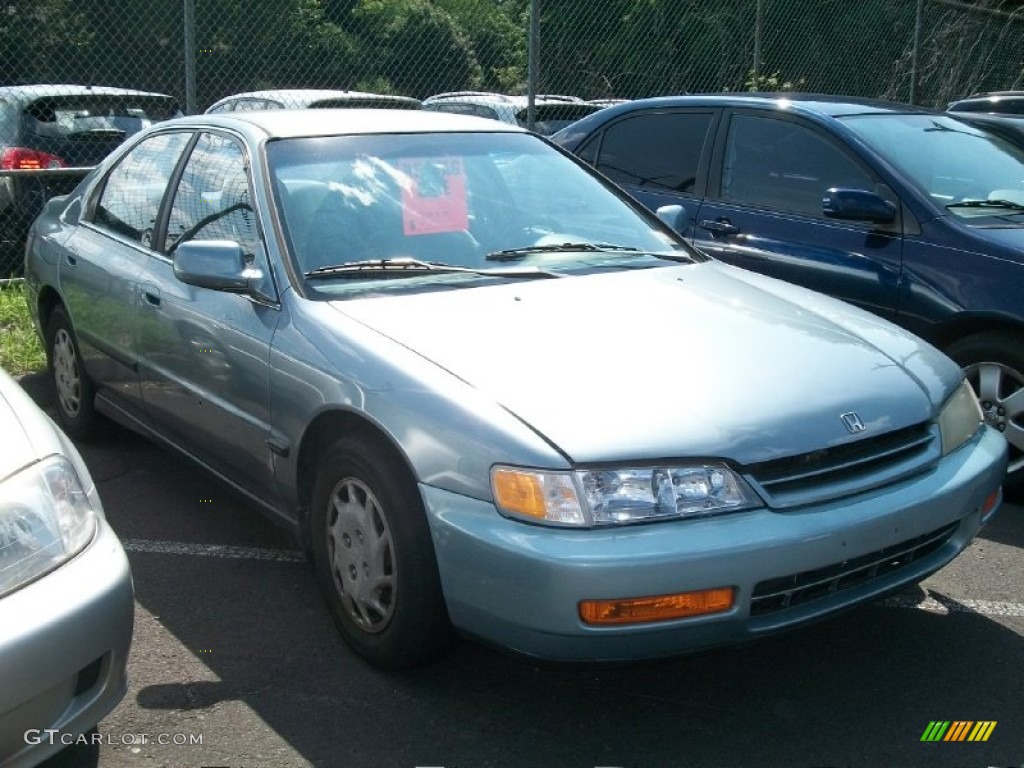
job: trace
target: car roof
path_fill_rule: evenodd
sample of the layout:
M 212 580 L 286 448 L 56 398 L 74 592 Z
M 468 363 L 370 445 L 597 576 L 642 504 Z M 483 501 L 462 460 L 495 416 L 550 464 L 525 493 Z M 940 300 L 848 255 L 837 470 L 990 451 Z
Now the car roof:
M 635 100 L 607 107 L 601 111 L 602 115 L 624 114 L 636 109 L 656 107 L 689 106 L 717 106 L 752 107 L 820 114 L 835 117 L 861 114 L 900 113 L 934 113 L 934 110 L 896 102 L 874 99 L 811 93 L 765 92 L 692 94 L 657 97 Z
M 1024 90 L 1008 90 L 1006 91 L 996 91 L 975 93 L 963 98 L 957 99 L 954 101 L 965 101 L 971 99 L 985 99 L 997 97 L 1009 97 L 1024 98 Z
M 412 97 L 351 90 L 311 89 L 270 89 L 236 93 L 220 99 L 209 107 L 212 108 L 223 103 L 246 98 L 274 100 L 286 103 L 307 105 L 322 100 L 336 100 L 369 98 L 384 101 L 392 101 L 406 103 L 420 101 Z
M 27 85 L 0 86 L 0 97 L 12 101 L 26 102 L 43 97 L 55 96 L 106 95 L 146 96 L 171 99 L 168 94 L 113 87 L 93 86 L 74 84 L 31 84 Z
M 401 111 L 400 117 L 396 117 L 396 110 L 385 109 L 362 109 L 328 110 L 319 109 L 263 110 L 206 114 L 179 118 L 161 123 L 161 127 L 174 126 L 189 126 L 193 127 L 216 126 L 251 132 L 255 130 L 267 137 L 280 138 L 366 134 L 394 134 L 428 132 L 449 132 L 526 133 L 525 129 L 490 119 L 463 115 L 415 110 Z
M 493 92 L 457 91 L 433 95 L 423 100 L 424 104 L 445 101 L 472 103 L 485 103 L 504 104 L 517 109 L 528 105 L 528 95 L 509 95 Z M 536 94 L 535 99 L 535 104 L 587 104 L 584 100 L 574 96 L 551 94 Z

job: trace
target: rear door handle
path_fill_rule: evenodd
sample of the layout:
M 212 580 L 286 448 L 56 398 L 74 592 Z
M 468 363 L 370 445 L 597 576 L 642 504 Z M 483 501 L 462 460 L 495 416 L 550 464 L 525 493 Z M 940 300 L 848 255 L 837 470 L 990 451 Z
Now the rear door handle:
M 724 218 L 716 220 L 705 219 L 700 222 L 700 226 L 714 235 L 733 235 L 737 234 L 741 231 L 737 226 L 732 224 L 729 220 Z

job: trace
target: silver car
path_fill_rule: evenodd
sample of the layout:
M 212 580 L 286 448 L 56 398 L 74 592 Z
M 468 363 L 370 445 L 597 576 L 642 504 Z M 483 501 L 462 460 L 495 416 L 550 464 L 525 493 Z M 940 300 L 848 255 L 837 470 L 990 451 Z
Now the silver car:
M 51 202 L 32 229 L 25 268 L 30 305 L 50 357 L 61 424 L 75 435 L 95 429 L 97 412 L 116 418 L 196 460 L 289 528 L 309 551 L 335 622 L 350 646 L 376 665 L 398 666 L 431 660 L 446 649 L 455 631 L 528 654 L 554 659 L 636 659 L 749 640 L 822 617 L 923 579 L 961 553 L 1000 504 L 1007 450 L 1003 436 L 988 426 L 961 370 L 937 350 L 883 320 L 816 293 L 709 260 L 602 177 L 535 134 L 494 121 L 428 112 L 349 111 L 345 120 L 313 109 L 196 116 L 155 126 L 96 169 L 71 196 Z
M 0 767 L 9 768 L 36 765 L 91 729 L 120 702 L 127 689 L 126 667 L 133 626 L 133 591 L 129 566 L 120 543 L 105 520 L 95 486 L 76 448 L 6 372 L 0 370 L 0 433 L 4 437 L 0 455 L 0 731 Z

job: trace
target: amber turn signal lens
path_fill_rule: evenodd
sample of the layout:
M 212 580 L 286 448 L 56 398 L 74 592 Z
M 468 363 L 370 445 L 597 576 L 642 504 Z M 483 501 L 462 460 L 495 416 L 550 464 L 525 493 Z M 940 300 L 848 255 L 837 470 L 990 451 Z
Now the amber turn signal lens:
M 544 519 L 546 512 L 543 489 L 540 477 L 532 473 L 509 470 L 496 470 L 493 475 L 493 486 L 497 504 L 510 512 L 533 518 Z
M 718 613 L 729 610 L 734 604 L 734 588 L 726 587 L 653 597 L 581 601 L 579 608 L 581 618 L 586 624 L 607 625 L 653 622 Z

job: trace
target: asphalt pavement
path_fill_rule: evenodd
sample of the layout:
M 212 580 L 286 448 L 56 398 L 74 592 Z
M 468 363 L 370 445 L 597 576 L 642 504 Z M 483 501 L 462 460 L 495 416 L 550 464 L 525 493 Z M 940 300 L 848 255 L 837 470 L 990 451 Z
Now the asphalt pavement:
M 96 480 L 109 520 L 128 550 L 136 588 L 136 625 L 130 664 L 130 690 L 118 708 L 100 723 L 89 745 L 73 745 L 45 768 L 284 768 L 314 766 L 328 768 L 502 768 L 835 767 L 890 768 L 894 766 L 980 768 L 1024 765 L 1024 507 L 1006 505 L 967 552 L 918 588 L 801 630 L 743 647 L 712 651 L 654 663 L 619 665 L 548 665 L 463 642 L 439 664 L 402 674 L 381 673 L 356 658 L 338 637 L 318 592 L 310 567 L 292 539 L 204 473 L 133 433 L 112 425 L 101 439 L 79 445 Z M 985 742 L 922 741 L 931 722 L 995 722 Z M 37 377 L 22 383 L 45 404 Z

